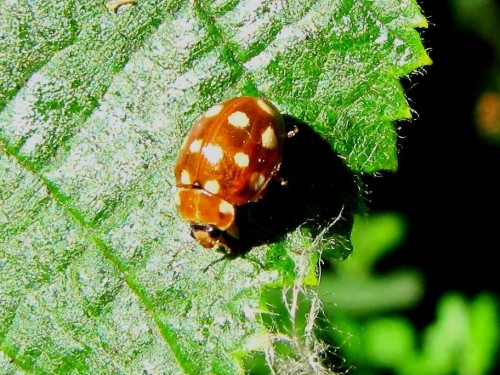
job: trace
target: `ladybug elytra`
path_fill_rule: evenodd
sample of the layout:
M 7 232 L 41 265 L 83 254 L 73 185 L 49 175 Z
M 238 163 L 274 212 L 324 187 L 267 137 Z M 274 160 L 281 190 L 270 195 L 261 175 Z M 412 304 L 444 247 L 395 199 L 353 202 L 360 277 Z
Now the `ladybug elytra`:
M 275 106 L 266 99 L 250 97 L 237 97 L 211 107 L 192 127 L 183 142 L 174 170 L 177 184 L 176 204 L 181 216 L 191 225 L 191 236 L 207 249 L 219 245 L 228 252 L 232 251 L 227 242 L 227 236 L 238 239 L 239 235 L 236 223 L 236 207 L 260 200 L 266 191 L 270 180 L 277 174 L 281 164 L 284 140 L 286 136 L 283 118 Z

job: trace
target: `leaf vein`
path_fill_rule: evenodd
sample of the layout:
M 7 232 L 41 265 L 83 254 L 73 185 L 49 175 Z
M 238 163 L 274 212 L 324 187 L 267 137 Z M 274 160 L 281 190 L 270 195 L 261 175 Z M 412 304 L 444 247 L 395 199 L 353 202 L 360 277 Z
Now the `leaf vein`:
M 209 30 L 211 30 L 213 36 L 217 38 L 221 43 L 221 44 L 226 51 L 226 55 L 228 59 L 228 63 L 232 68 L 236 68 L 238 75 L 246 77 L 248 80 L 249 87 L 247 88 L 253 95 L 258 95 L 259 91 L 256 83 L 252 76 L 245 67 L 243 62 L 239 59 L 237 57 L 236 51 L 232 47 L 228 39 L 217 25 L 217 23 L 207 9 L 206 2 L 198 1 L 194 3 L 194 8 L 199 15 L 201 20 L 205 22 Z
M 174 349 L 178 346 L 173 342 L 175 338 L 165 334 L 165 326 L 155 317 L 153 306 L 151 302 L 141 290 L 143 288 L 137 283 L 133 283 L 130 277 L 127 277 L 128 267 L 118 257 L 106 243 L 98 235 L 94 233 L 95 228 L 84 219 L 84 215 L 80 213 L 77 209 L 69 207 L 65 202 L 66 200 L 63 194 L 59 191 L 58 187 L 53 184 L 37 171 L 33 164 L 17 153 L 4 139 L 0 138 L 0 145 L 2 150 L 14 158 L 21 168 L 38 179 L 48 190 L 56 203 L 62 208 L 69 218 L 72 221 L 84 232 L 90 233 L 90 239 L 102 253 L 105 258 L 110 262 L 112 266 L 122 278 L 127 286 L 142 304 L 157 328 L 160 335 L 171 350 L 173 355 L 180 367 L 189 372 L 188 365 L 182 361 L 177 350 Z

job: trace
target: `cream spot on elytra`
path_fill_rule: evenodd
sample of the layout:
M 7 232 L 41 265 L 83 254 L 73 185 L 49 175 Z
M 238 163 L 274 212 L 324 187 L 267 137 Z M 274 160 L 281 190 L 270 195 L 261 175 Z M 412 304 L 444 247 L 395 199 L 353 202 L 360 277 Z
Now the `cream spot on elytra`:
M 258 106 L 267 113 L 272 116 L 274 116 L 276 115 L 276 111 L 268 104 L 263 100 L 261 99 L 257 99 L 256 101 Z
M 208 118 L 213 117 L 217 115 L 222 111 L 223 107 L 223 105 L 221 104 L 219 104 L 212 107 L 205 112 L 204 117 Z
M 215 145 L 209 144 L 208 144 L 202 148 L 202 152 L 205 157 L 209 162 L 210 164 L 215 165 L 220 161 L 223 156 L 223 152 L 221 147 Z
M 243 127 L 247 127 L 249 125 L 250 121 L 248 117 L 245 113 L 240 111 L 237 111 L 228 116 L 228 123 L 233 126 L 243 128 Z
M 221 201 L 219 205 L 219 212 L 223 214 L 234 214 L 234 206 L 229 203 L 225 201 Z
M 183 170 L 181 173 L 181 183 L 185 185 L 187 185 L 191 184 L 191 181 L 189 172 L 187 170 Z
M 205 190 L 213 194 L 217 194 L 219 191 L 220 187 L 219 183 L 215 180 L 209 180 L 205 182 L 204 187 Z
M 246 154 L 242 152 L 239 152 L 234 155 L 234 160 L 237 166 L 243 168 L 248 167 L 249 163 L 249 156 Z
M 200 139 L 194 141 L 190 144 L 189 149 L 191 153 L 196 153 L 200 151 L 202 144 L 202 140 Z
M 265 180 L 265 176 L 261 173 L 257 172 L 253 172 L 250 178 L 250 182 L 251 188 L 255 191 L 260 191 L 263 187 L 266 181 Z
M 273 128 L 269 125 L 263 133 L 262 132 L 261 138 L 263 147 L 270 149 L 272 149 L 276 148 L 277 144 L 278 144 L 276 135 Z

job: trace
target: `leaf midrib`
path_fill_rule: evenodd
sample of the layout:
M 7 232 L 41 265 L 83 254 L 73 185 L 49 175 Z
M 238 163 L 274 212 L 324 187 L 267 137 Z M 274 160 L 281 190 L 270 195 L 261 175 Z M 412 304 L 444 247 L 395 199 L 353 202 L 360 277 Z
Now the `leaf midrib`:
M 102 238 L 96 233 L 97 227 L 94 227 L 83 219 L 85 217 L 76 209 L 71 207 L 66 203 L 67 199 L 58 191 L 58 189 L 40 174 L 36 170 L 30 162 L 21 156 L 9 146 L 5 139 L 0 136 L 0 144 L 4 152 L 12 157 L 23 171 L 33 176 L 49 191 L 52 198 L 55 203 L 62 208 L 68 218 L 84 233 L 89 233 L 90 241 L 97 247 L 104 257 L 108 260 L 130 290 L 139 300 L 147 313 L 156 326 L 162 338 L 169 347 L 180 368 L 184 370 L 188 373 L 193 373 L 192 366 L 180 360 L 182 357 L 179 352 L 177 343 L 173 335 L 167 335 L 165 325 L 155 315 L 152 302 L 147 298 L 147 294 L 137 281 L 135 281 L 132 276 L 127 275 L 128 266 L 120 260 Z M 1 349 L 15 319 L 12 319 L 9 326 L 6 327 L 4 338 L 0 343 Z M 79 257 L 74 257 L 58 272 L 63 272 Z M 3 351 L 5 355 L 12 359 L 16 366 L 20 366 L 15 359 L 10 356 L 7 352 Z M 22 303 L 20 300 L 18 306 Z
M 19 147 L 13 148 L 6 139 L 0 136 L 0 142 L 2 149 L 16 161 L 21 169 L 35 177 L 42 185 L 46 187 L 55 203 L 62 208 L 68 218 L 85 233 L 89 233 L 90 240 L 98 249 L 124 281 L 128 288 L 138 299 L 156 326 L 162 338 L 169 347 L 180 368 L 187 373 L 194 373 L 194 366 L 185 361 L 185 357 L 181 354 L 174 335 L 170 334 L 171 330 L 162 321 L 158 319 L 154 312 L 153 303 L 147 298 L 147 294 L 138 282 L 131 276 L 127 274 L 128 266 L 116 256 L 113 250 L 97 233 L 98 227 L 85 220 L 85 215 L 75 208 L 66 203 L 69 199 L 60 191 L 58 187 L 45 178 L 34 164 L 18 153 Z M 202 22 L 204 22 L 211 35 L 219 40 L 227 52 L 224 56 L 230 57 L 226 63 L 232 68 L 237 67 L 241 76 L 245 76 L 255 94 L 260 93 L 252 76 L 245 68 L 243 64 L 236 56 L 235 52 L 220 30 L 210 13 L 202 6 L 201 2 L 195 2 L 194 7 Z M 4 338 L 0 344 L 1 348 L 15 319 L 11 320 L 10 325 L 6 327 Z M 78 258 L 76 256 L 59 271 L 62 272 Z M 85 123 L 94 111 L 92 109 L 83 121 Z M 19 367 L 19 363 L 7 353 L 3 351 Z M 31 370 L 24 367 L 23 370 Z M 19 301 L 16 311 L 21 302 Z

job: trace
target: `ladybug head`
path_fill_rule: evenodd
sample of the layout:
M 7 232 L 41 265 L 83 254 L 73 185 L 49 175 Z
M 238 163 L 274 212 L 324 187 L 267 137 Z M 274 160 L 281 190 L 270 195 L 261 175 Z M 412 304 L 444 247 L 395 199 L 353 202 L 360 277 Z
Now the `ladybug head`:
M 191 223 L 191 236 L 201 244 L 204 248 L 211 248 L 218 245 L 222 246 L 227 252 L 231 252 L 227 242 L 228 237 L 238 238 L 239 236 L 235 220 L 235 207 L 221 198 L 207 192 L 203 189 L 182 187 L 177 190 L 176 203 L 182 217 Z
M 219 229 L 213 225 L 208 225 L 191 223 L 191 228 L 190 235 L 201 244 L 204 248 L 211 248 L 217 245 L 224 247 L 228 252 L 228 248 L 224 236 L 224 232 Z

